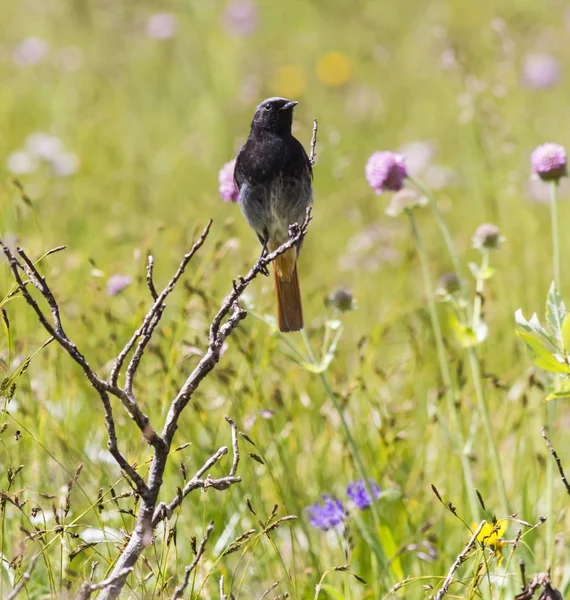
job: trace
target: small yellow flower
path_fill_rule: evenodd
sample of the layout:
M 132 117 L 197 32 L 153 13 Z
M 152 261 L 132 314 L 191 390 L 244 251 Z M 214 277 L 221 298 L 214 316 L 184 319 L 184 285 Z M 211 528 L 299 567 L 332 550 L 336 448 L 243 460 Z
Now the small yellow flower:
M 352 65 L 350 60 L 347 55 L 342 52 L 334 51 L 325 54 L 320 58 L 317 64 L 317 75 L 320 81 L 325 85 L 333 87 L 338 87 L 343 85 L 351 78 Z
M 483 544 L 485 547 L 493 550 L 493 554 L 498 560 L 498 565 L 500 565 L 503 559 L 501 549 L 507 545 L 505 541 L 502 539 L 508 527 L 508 521 L 504 519 L 491 523 L 485 522 L 476 540 Z M 474 524 L 471 528 L 476 529 L 478 525 Z
M 287 65 L 279 68 L 274 75 L 272 83 L 272 87 L 276 95 L 278 95 L 289 98 L 295 98 L 300 96 L 306 89 L 306 79 L 302 70 L 297 65 Z

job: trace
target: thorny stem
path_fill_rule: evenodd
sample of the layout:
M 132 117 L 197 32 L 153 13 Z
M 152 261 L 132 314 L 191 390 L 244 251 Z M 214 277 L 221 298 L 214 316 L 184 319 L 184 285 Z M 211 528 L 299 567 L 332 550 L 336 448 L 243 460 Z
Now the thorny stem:
M 461 429 L 460 421 L 455 401 L 456 393 L 453 380 L 450 373 L 437 311 L 435 303 L 434 296 L 426 253 L 413 211 L 408 211 L 408 216 L 417 248 L 421 266 L 431 323 L 435 340 L 441 377 L 445 388 L 445 394 L 450 414 L 455 422 L 455 429 L 454 436 L 455 442 L 459 447 L 459 452 L 471 514 L 473 521 L 477 521 L 479 517 L 479 505 L 477 501 L 471 466 L 469 459 L 465 452 L 465 441 Z

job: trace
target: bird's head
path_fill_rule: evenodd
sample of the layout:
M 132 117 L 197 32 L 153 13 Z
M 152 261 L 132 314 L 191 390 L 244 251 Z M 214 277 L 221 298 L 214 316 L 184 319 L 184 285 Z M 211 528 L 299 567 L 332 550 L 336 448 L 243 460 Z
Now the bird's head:
M 293 108 L 297 105 L 297 101 L 291 101 L 287 99 L 279 97 L 273 97 L 265 100 L 258 105 L 252 123 L 252 129 L 268 131 L 283 134 L 290 133 L 292 124 L 293 114 Z

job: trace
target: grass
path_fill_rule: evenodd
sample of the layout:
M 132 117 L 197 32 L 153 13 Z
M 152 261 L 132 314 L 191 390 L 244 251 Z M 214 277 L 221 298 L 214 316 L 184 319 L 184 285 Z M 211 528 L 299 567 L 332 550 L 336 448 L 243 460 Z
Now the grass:
M 161 499 L 169 500 L 183 483 L 180 460 L 191 475 L 231 434 L 222 416 L 228 413 L 255 444 L 242 440 L 241 484 L 225 492 L 193 493 L 169 522 L 129 579 L 132 598 L 170 595 L 192 558 L 191 537 L 201 537 L 211 519 L 216 527 L 186 597 L 216 598 L 220 574 L 236 598 L 258 598 L 276 579 L 281 581 L 272 596 L 288 592 L 292 598 L 312 598 L 323 576 L 322 598 L 385 598 L 392 587 L 408 578 L 395 596 L 423 599 L 438 587 L 469 538 L 472 514 L 461 459 L 449 427 L 455 420 L 445 399 L 420 264 L 406 219 L 390 219 L 383 213 L 388 199 L 375 196 L 364 181 L 364 165 L 370 153 L 428 139 L 438 148 L 434 162 L 452 168 L 453 178 L 433 194 L 448 226 L 464 273 L 480 258 L 469 242 L 479 223 L 494 222 L 507 240 L 491 259 L 496 272 L 484 289 L 483 315 L 490 334 L 474 354 L 459 347 L 442 306 L 436 307 L 473 480 L 485 504 L 484 518 L 503 517 L 494 461 L 478 409 L 478 392 L 484 393 L 494 442 L 502 465 L 509 510 L 533 525 L 545 514 L 551 496 L 553 545 L 547 546 L 546 528 L 526 529 L 514 555 L 510 545 L 503 549 L 504 560 L 478 549 L 459 570 L 450 593 L 463 598 L 510 598 L 520 585 L 519 559 L 531 575 L 552 566 L 553 583 L 566 595 L 570 587 L 567 498 L 560 480 L 547 490 L 546 465 L 550 459 L 541 437 L 548 380 L 534 371 L 514 330 L 514 310 L 540 313 L 554 273 L 549 207 L 528 199 L 529 152 L 543 140 L 569 144 L 568 81 L 546 90 L 531 90 L 520 82 L 525 54 L 550 51 L 566 64 L 567 31 L 562 6 L 528 2 L 412 2 L 387 3 L 330 1 L 326 8 L 300 0 L 283 3 L 258 2 L 259 28 L 248 38 L 229 34 L 221 23 L 225 4 L 183 0 L 110 3 L 48 0 L 41 3 L 2 3 L 0 70 L 0 229 L 3 239 L 19 241 L 35 259 L 54 246 L 66 244 L 68 250 L 43 259 L 42 265 L 61 304 L 67 330 L 99 372 L 104 373 L 151 303 L 145 285 L 146 253 L 153 251 L 156 282 L 165 283 L 207 219 L 214 217 L 213 232 L 174 295 L 140 373 L 138 392 L 145 412 L 160 423 L 171 399 L 205 347 L 208 323 L 237 274 L 245 272 L 260 250 L 236 206 L 222 203 L 217 194 L 217 172 L 243 143 L 255 105 L 267 95 L 296 95 L 296 135 L 309 147 L 313 117 L 319 118 L 314 218 L 299 261 L 308 335 L 312 347 L 320 350 L 328 322 L 341 318 L 343 331 L 332 361 L 323 374 L 315 373 L 301 335 L 281 336 L 269 325 L 275 309 L 270 280 L 259 280 L 249 289 L 250 316 L 239 328 L 215 373 L 200 388 L 181 420 L 174 446 L 192 443 L 171 457 Z M 2 377 L 10 377 L 34 354 L 11 399 L 5 390 L 0 418 L 1 488 L 25 505 L 2 502 L 0 595 L 4 597 L 37 552 L 42 554 L 27 588 L 29 598 L 58 598 L 69 584 L 74 593 L 97 560 L 96 581 L 102 580 L 117 554 L 114 542 L 98 543 L 69 559 L 70 552 L 103 528 L 108 535 L 133 528 L 132 498 L 112 498 L 131 491 L 107 452 L 102 406 L 79 370 L 53 342 L 35 354 L 48 338 L 20 297 L 5 303 L 11 329 L 0 345 Z M 363 470 L 385 490 L 372 511 L 351 511 L 344 541 L 310 527 L 305 508 L 325 492 L 346 499 L 346 483 L 360 478 Z M 55 134 L 81 159 L 76 175 L 55 178 L 46 165 L 19 178 L 30 201 L 25 203 L 4 164 L 34 130 Z M 429 209 L 415 213 L 433 278 L 452 270 L 452 256 Z M 150 450 L 117 406 L 117 431 L 124 454 L 144 472 Z M 326 52 L 339 50 L 347 56 L 352 69 L 344 86 L 330 87 L 317 78 L 316 65 Z M 35 66 L 15 66 L 12 49 L 29 35 L 46 39 L 51 49 Z M 178 28 L 172 40 L 154 40 L 145 35 L 146 18 L 164 10 L 176 15 Z M 570 461 L 564 440 L 569 412 L 565 400 L 558 401 L 550 438 L 566 466 Z M 352 290 L 358 309 L 338 316 L 323 300 L 341 286 Z M 51 510 L 64 504 L 67 482 L 81 463 L 85 466 L 71 493 L 71 509 L 59 528 Z M 119 273 L 133 276 L 133 283 L 115 297 L 105 294 L 107 277 Z M 263 525 L 277 504 L 276 517 L 298 515 L 266 536 Z M 232 541 L 250 528 L 256 530 L 236 553 L 221 556 Z M 289 65 L 301 72 L 301 83 L 276 79 L 279 68 Z M 560 235 L 562 291 L 568 287 L 564 264 L 570 242 Z M 14 284 L 4 261 L 0 266 L 0 297 Z M 561 188 L 558 219 L 561 233 L 570 214 Z M 366 585 L 345 572 L 325 571 L 347 563 Z M 452 506 L 461 520 L 440 504 L 430 485 Z M 442 68 L 442 56 L 456 56 L 456 67 Z M 469 353 L 483 375 L 472 379 Z M 511 521 L 506 537 L 513 540 L 520 525 Z M 80 58 L 75 70 L 63 68 L 70 56 Z M 24 465 L 9 486 L 7 471 Z M 35 526 L 47 533 L 25 542 Z M 215 472 L 223 476 L 228 456 Z

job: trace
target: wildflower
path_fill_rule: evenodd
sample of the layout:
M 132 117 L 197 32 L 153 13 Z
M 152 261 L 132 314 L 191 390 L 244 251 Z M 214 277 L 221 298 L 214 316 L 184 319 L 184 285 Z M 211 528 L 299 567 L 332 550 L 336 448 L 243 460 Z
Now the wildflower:
M 252 35 L 257 28 L 259 19 L 258 9 L 256 4 L 251 0 L 230 0 L 227 5 L 223 17 L 223 24 L 227 31 L 235 36 L 246 37 Z
M 405 158 L 400 154 L 386 151 L 373 153 L 367 162 L 365 170 L 366 177 L 370 186 L 379 195 L 387 190 L 392 191 L 397 191 L 401 190 L 403 186 L 403 182 L 407 175 Z
M 319 80 L 325 85 L 332 87 L 339 87 L 343 85 L 350 79 L 352 67 L 350 60 L 347 55 L 341 52 L 336 51 L 324 54 L 318 61 L 316 69 Z
M 12 61 L 18 66 L 32 66 L 42 61 L 48 53 L 49 47 L 48 43 L 40 38 L 31 37 L 23 40 L 16 46 L 12 54 Z
M 32 155 L 38 158 L 49 161 L 64 150 L 63 142 L 58 137 L 42 132 L 35 132 L 29 135 L 28 135 L 25 141 L 25 147 Z
M 324 494 L 315 504 L 305 507 L 310 517 L 310 524 L 314 527 L 325 531 L 342 523 L 346 516 L 343 506 L 340 500 L 329 494 Z
M 491 224 L 482 224 L 477 229 L 472 238 L 472 244 L 473 248 L 483 251 L 486 251 L 499 248 L 505 238 L 501 235 L 498 227 Z
M 224 202 L 230 201 L 234 203 L 238 201 L 238 196 L 239 192 L 234 180 L 235 158 L 229 162 L 225 163 L 219 172 L 218 178 L 219 182 L 219 193 Z
M 486 521 L 477 537 L 477 541 L 486 547 L 492 550 L 495 557 L 498 558 L 498 564 L 502 563 L 502 548 L 507 545 L 503 538 L 508 526 L 508 521 L 505 519 L 489 523 Z M 471 528 L 476 529 L 477 525 L 473 524 Z
M 426 205 L 427 203 L 427 198 L 421 196 L 413 190 L 407 189 L 402 189 L 394 195 L 385 211 L 388 216 L 396 217 L 405 212 L 408 212 Z
M 146 33 L 149 38 L 159 40 L 170 39 L 175 35 L 177 26 L 176 17 L 170 13 L 157 13 L 148 18 L 146 26 Z
M 36 170 L 37 165 L 34 157 L 24 150 L 20 150 L 11 153 L 7 159 L 7 169 L 12 173 L 16 175 L 29 174 Z
M 344 289 L 340 289 L 327 297 L 326 302 L 327 306 L 332 307 L 342 312 L 346 312 L 355 309 L 355 305 L 354 298 L 350 291 Z
M 108 278 L 106 291 L 109 296 L 115 296 L 132 283 L 132 277 L 127 275 L 121 274 L 115 274 Z
M 438 289 L 443 295 L 447 294 L 451 295 L 457 293 L 461 287 L 461 283 L 458 277 L 455 273 L 446 273 L 439 279 Z
M 405 157 L 407 171 L 410 175 L 421 176 L 428 168 L 431 165 L 436 153 L 434 143 L 427 141 L 414 141 L 416 142 L 411 142 L 401 147 L 399 152 Z
M 531 89 L 542 89 L 551 87 L 555 85 L 560 81 L 561 73 L 561 67 L 559 61 L 551 55 L 538 53 L 539 54 L 529 54 L 525 56 L 522 68 L 522 75 L 525 86 Z
M 56 155 L 50 162 L 54 174 L 60 177 L 66 177 L 74 174 L 77 170 L 79 166 L 79 159 L 75 154 L 67 152 L 63 152 Z
M 365 483 L 364 479 L 359 479 L 358 481 L 350 482 L 347 487 L 347 496 L 356 505 L 358 509 L 362 510 L 370 506 L 372 502 L 368 488 Z M 369 479 L 369 484 L 373 495 L 373 499 L 378 499 L 380 495 L 380 487 L 373 479 Z
M 537 147 L 531 154 L 531 166 L 533 171 L 538 177 L 544 181 L 557 181 L 561 178 L 567 175 L 567 158 L 565 149 L 560 145 L 552 143 L 545 143 Z

